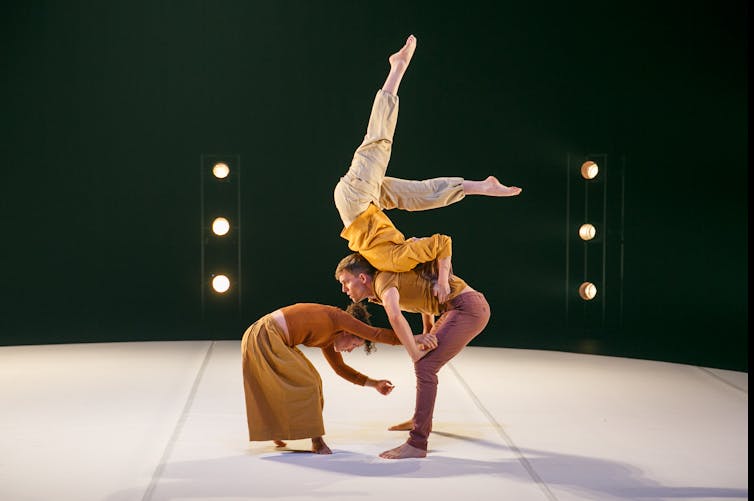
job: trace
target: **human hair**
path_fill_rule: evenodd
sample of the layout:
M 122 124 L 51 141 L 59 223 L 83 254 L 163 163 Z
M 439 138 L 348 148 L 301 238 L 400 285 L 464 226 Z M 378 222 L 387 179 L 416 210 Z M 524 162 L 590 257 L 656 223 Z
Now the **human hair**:
M 343 258 L 338 264 L 335 271 L 335 276 L 336 280 L 340 280 L 340 274 L 345 271 L 346 271 L 354 275 L 358 275 L 363 273 L 373 277 L 376 271 L 376 269 L 359 253 L 355 252 Z
M 372 325 L 370 320 L 371 314 L 363 303 L 350 303 L 345 311 L 355 318 L 369 325 Z M 364 349 L 367 355 L 376 350 L 375 344 L 370 340 L 362 338 L 364 341 Z

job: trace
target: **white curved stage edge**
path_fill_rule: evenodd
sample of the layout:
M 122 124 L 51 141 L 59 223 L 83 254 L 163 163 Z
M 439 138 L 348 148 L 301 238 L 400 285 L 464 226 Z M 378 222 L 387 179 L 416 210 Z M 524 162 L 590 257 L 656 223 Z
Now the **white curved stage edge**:
M 370 388 L 357 387 L 335 376 L 317 349 L 303 349 L 322 375 L 325 394 L 326 443 L 334 450 L 332 457 L 295 452 L 309 448 L 308 440 L 289 441 L 289 450 L 276 450 L 271 443 L 247 442 L 239 341 L 182 341 L 1 347 L 0 352 L 0 499 L 4 501 L 309 500 L 508 500 L 512 501 L 569 500 L 748 500 L 748 373 L 650 361 L 546 351 L 469 347 L 440 372 L 440 385 L 428 458 L 396 461 L 384 460 L 376 455 L 405 441 L 406 432 L 388 432 L 386 427 L 411 417 L 415 386 L 411 362 L 400 347 L 381 346 L 369 357 L 360 351 L 344 355 L 352 366 L 374 378 L 390 378 L 397 388 L 386 398 Z

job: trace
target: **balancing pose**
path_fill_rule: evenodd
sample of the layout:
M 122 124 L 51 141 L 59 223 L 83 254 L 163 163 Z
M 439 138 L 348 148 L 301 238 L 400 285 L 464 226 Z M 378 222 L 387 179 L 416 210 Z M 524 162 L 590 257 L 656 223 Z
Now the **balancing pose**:
M 364 140 L 355 153 L 348 172 L 341 178 L 334 190 L 335 203 L 344 225 L 341 236 L 348 241 L 349 250 L 361 253 L 377 270 L 399 272 L 409 271 L 419 264 L 437 260 L 437 281 L 433 286 L 433 293 L 444 303 L 450 291 L 449 280 L 451 267 L 452 243 L 450 236 L 438 234 L 423 238 L 406 238 L 391 222 L 383 210 L 396 208 L 411 211 L 427 210 L 446 206 L 459 201 L 467 195 L 482 195 L 500 197 L 517 196 L 522 188 L 502 185 L 493 175 L 481 181 L 471 181 L 458 177 L 441 177 L 420 181 L 400 179 L 386 176 L 397 118 L 399 101 L 397 93 L 402 79 L 416 49 L 417 40 L 412 34 L 401 49 L 389 57 L 390 70 L 382 88 L 376 94 Z
M 245 331 L 242 340 L 242 365 L 249 437 L 251 441 L 273 440 L 278 447 L 285 447 L 284 439 L 312 438 L 312 452 L 319 454 L 331 454 L 330 450 L 323 440 L 324 430 L 322 411 L 324 403 L 321 378 L 312 364 L 296 346 L 301 345 L 321 348 L 325 358 L 338 375 L 355 384 L 374 388 L 383 395 L 388 395 L 394 387 L 388 380 L 374 380 L 346 365 L 341 354 L 363 345 L 370 352 L 372 341 L 396 345 L 401 344 L 392 330 L 373 327 L 368 324 L 368 314 L 364 308 L 350 306 L 347 312 L 333 306 L 309 303 L 299 303 L 279 309 L 260 318 Z M 433 335 L 417 336 L 416 342 L 430 350 L 437 345 Z
M 408 441 L 400 446 L 384 452 L 380 456 L 387 459 L 426 457 L 438 382 L 437 372 L 484 329 L 490 319 L 490 309 L 484 295 L 470 287 L 465 281 L 454 275 L 450 276 L 450 294 L 443 304 L 432 292 L 432 281 L 415 269 L 407 272 L 396 273 L 376 270 L 360 253 L 354 253 L 342 259 L 336 268 L 335 277 L 341 284 L 342 290 L 355 304 L 365 299 L 382 305 L 395 334 L 399 338 L 414 362 L 417 389 L 414 415 L 412 419 L 390 429 L 411 429 Z M 422 352 L 415 347 L 410 326 L 403 311 L 421 313 L 425 331 L 435 336 L 437 345 L 433 350 Z

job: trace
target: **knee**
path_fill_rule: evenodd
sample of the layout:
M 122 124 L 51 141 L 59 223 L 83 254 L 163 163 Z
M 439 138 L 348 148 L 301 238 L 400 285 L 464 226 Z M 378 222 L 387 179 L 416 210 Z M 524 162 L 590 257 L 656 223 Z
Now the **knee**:
M 436 385 L 438 382 L 437 371 L 429 367 L 424 367 L 417 365 L 415 367 L 415 372 L 418 383 L 427 384 L 431 384 Z

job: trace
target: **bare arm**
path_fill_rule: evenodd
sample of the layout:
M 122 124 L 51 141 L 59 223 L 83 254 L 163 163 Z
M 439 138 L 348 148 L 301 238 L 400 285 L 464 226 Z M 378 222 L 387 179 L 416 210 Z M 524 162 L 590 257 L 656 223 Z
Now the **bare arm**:
M 368 387 L 372 387 L 376 389 L 379 393 L 383 395 L 387 395 L 393 390 L 394 386 L 389 380 L 379 380 L 367 379 L 364 386 Z
M 439 302 L 441 304 L 445 303 L 450 292 L 449 278 L 451 265 L 451 256 L 437 259 L 438 267 L 438 275 L 436 284 L 433 291 Z
M 396 287 L 392 287 L 383 293 L 381 299 L 389 321 L 395 333 L 414 362 L 420 360 L 428 351 L 421 351 L 417 345 L 408 322 L 400 309 L 400 295 Z
M 435 321 L 434 315 L 427 314 L 422 312 L 423 333 L 427 333 L 431 332 L 432 327 L 433 328 Z

